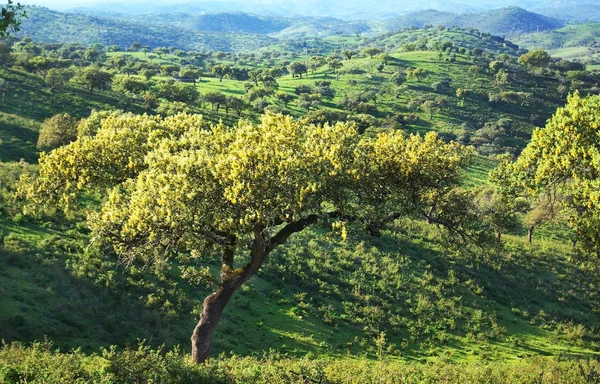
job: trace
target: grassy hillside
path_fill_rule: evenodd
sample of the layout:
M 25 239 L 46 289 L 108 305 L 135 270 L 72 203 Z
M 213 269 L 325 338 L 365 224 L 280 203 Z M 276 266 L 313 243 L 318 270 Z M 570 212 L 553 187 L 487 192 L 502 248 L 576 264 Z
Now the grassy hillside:
M 442 25 L 448 27 L 476 28 L 483 32 L 503 36 L 555 29 L 563 25 L 559 21 L 515 7 L 503 8 L 487 12 L 458 14 L 428 10 L 411 13 L 377 22 L 351 21 L 319 16 L 310 17 L 280 18 L 266 17 L 240 12 L 204 14 L 182 13 L 158 13 L 142 15 L 128 15 L 107 13 L 93 14 L 62 13 L 39 7 L 27 7 L 29 18 L 23 21 L 20 33 L 16 36 L 29 36 L 37 41 L 88 44 L 118 45 L 125 48 L 135 41 L 151 48 L 174 46 L 184 50 L 233 51 L 253 51 L 281 40 L 294 40 L 306 38 L 317 38 L 340 35 L 362 35 L 373 36 L 406 28 Z
M 263 271 L 235 296 L 218 329 L 214 347 L 214 353 L 257 354 L 272 348 L 294 357 L 309 352 L 316 356 L 377 355 L 377 338 L 385 332 L 384 353 L 390 356 L 422 360 L 443 358 L 458 361 L 489 359 L 509 360 L 530 355 L 598 355 L 598 280 L 593 270 L 568 262 L 569 248 L 556 241 L 543 240 L 528 248 L 521 237 L 511 237 L 504 250 L 474 257 L 448 250 L 437 239 L 436 231 L 418 222 L 398 222 L 399 235 L 388 232 L 379 239 L 365 237 L 360 230 L 352 230 L 347 243 L 327 231 L 309 231 L 298 236 L 271 259 Z M 1 337 L 6 341 L 32 341 L 47 338 L 62 349 L 81 347 L 90 352 L 101 346 L 135 344 L 137 339 L 147 339 L 150 345 L 186 346 L 202 300 L 209 290 L 190 287 L 177 277 L 179 273 L 176 267 L 161 276 L 115 268 L 116 261 L 99 255 L 85 246 L 85 235 L 79 230 L 48 223 L 43 226 L 5 222 L 1 224 L 3 241 L 0 275 Z M 586 280 L 585 288 L 579 284 L 583 275 Z
M 600 36 L 600 23 L 587 23 L 589 24 L 574 25 L 568 26 L 552 31 L 521 36 L 515 40 L 516 43 L 528 49 L 541 48 L 547 50 L 552 56 L 568 59 L 578 59 L 583 61 L 595 63 L 598 59 L 598 55 L 600 52 L 600 46 L 598 46 L 598 39 Z
M 509 361 L 536 355 L 595 358 L 599 355 L 600 277 L 596 264 L 585 262 L 569 244 L 569 234 L 563 227 L 548 225 L 537 230 L 533 245 L 526 244 L 524 228 L 517 226 L 506 235 L 503 248 L 459 248 L 449 245 L 437 227 L 418 220 L 402 219 L 378 238 L 365 235 L 362 228 L 350 226 L 347 242 L 327 228 L 316 228 L 293 237 L 288 245 L 273 254 L 263 270 L 234 297 L 217 330 L 213 354 L 259 355 L 273 348 L 283 356 L 354 357 L 402 359 L 407 361 L 468 362 L 487 360 Z M 98 351 L 99 347 L 135 345 L 142 338 L 151 346 L 186 347 L 209 287 L 186 284 L 176 263 L 165 269 L 124 268 L 117 260 L 91 244 L 82 211 L 67 217 L 57 212 L 35 220 L 21 215 L 22 201 L 12 195 L 19 173 L 34 172 L 38 153 L 35 147 L 40 122 L 56 113 L 67 112 L 76 117 L 86 117 L 92 109 L 125 109 L 129 111 L 170 114 L 159 109 L 161 105 L 176 105 L 232 126 L 239 119 L 235 111 L 215 110 L 207 97 L 212 91 L 247 100 L 253 89 L 268 88 L 249 79 L 215 78 L 210 70 L 220 63 L 249 70 L 278 68 L 307 58 L 277 46 L 259 53 L 204 55 L 195 62 L 191 56 L 168 54 L 158 57 L 135 52 L 118 62 L 123 53 L 108 53 L 102 68 L 114 75 L 113 90 L 97 91 L 92 96 L 73 80 L 52 92 L 39 71 L 26 70 L 27 62 L 0 70 L 0 77 L 11 85 L 5 102 L 0 104 L 0 160 L 0 252 L 0 340 L 29 342 L 46 338 L 63 350 L 80 347 L 86 352 Z M 480 153 L 464 174 L 464 185 L 469 188 L 486 183 L 488 173 L 498 162 L 492 155 L 505 152 L 517 153 L 525 146 L 535 125 L 540 127 L 565 100 L 557 89 L 560 81 L 551 70 L 524 68 L 516 62 L 518 52 L 512 43 L 488 35 L 457 29 L 429 29 L 392 33 L 371 40 L 355 36 L 340 36 L 323 40 L 331 49 L 376 46 L 386 49 L 388 56 L 355 55 L 334 72 L 326 63 L 296 78 L 280 69 L 270 86 L 277 92 L 251 101 L 241 116 L 253 120 L 268 109 L 318 121 L 352 119 L 367 134 L 398 128 L 410 133 L 439 132 L 445 139 L 475 145 Z M 187 86 L 196 88 L 202 97 L 177 105 L 161 87 L 171 76 L 158 70 L 168 64 L 197 68 L 201 80 Z M 122 78 L 143 81 L 142 70 L 153 68 L 143 93 L 126 92 L 117 87 Z M 317 105 L 303 106 L 300 94 L 305 90 L 322 95 Z M 32 42 L 14 44 L 14 55 L 21 57 L 37 47 Z M 39 51 L 51 58 L 59 48 L 39 45 Z M 400 85 L 391 81 L 398 72 L 411 75 Z M 155 106 L 145 105 L 146 91 L 155 96 Z M 594 81 L 580 82 L 579 87 L 586 92 Z M 87 196 L 90 205 L 104 196 Z M 467 90 L 464 99 L 457 95 L 457 89 Z M 289 96 L 287 104 L 277 93 Z M 8 163 L 24 158 L 27 163 Z M 72 64 L 90 65 L 80 60 Z
M 23 21 L 20 32 L 16 36 L 28 36 L 37 41 L 68 43 L 114 45 L 118 45 L 125 48 L 135 41 L 151 48 L 173 46 L 187 50 L 231 51 L 254 50 L 266 45 L 273 44 L 274 40 L 263 35 L 245 34 L 238 28 L 226 28 L 227 33 L 201 32 L 167 23 L 161 23 L 151 24 L 128 20 L 101 18 L 75 14 L 62 13 L 39 7 L 27 7 L 28 18 Z M 206 28 L 209 30 L 220 29 L 214 26 Z M 229 26 L 236 26 L 236 22 L 229 22 Z M 195 22 L 202 23 L 202 19 Z M 220 22 L 227 23 L 226 19 Z
M 588 0 L 581 1 L 577 0 L 566 0 L 561 1 L 545 1 L 540 4 L 536 5 L 530 9 L 531 11 L 570 23 L 577 24 L 600 21 L 600 6 L 592 1 Z
M 508 7 L 480 13 L 468 13 L 459 15 L 448 12 L 440 12 L 432 10 L 418 12 L 386 20 L 380 23 L 381 27 L 388 30 L 396 30 L 412 26 L 421 27 L 428 25 L 443 25 L 448 27 L 457 26 L 468 28 L 476 28 L 484 32 L 490 33 L 494 35 L 504 36 L 512 34 L 533 32 L 537 30 L 542 31 L 554 29 L 559 27 L 563 24 L 557 20 L 531 12 L 525 11 L 524 9 L 516 7 Z

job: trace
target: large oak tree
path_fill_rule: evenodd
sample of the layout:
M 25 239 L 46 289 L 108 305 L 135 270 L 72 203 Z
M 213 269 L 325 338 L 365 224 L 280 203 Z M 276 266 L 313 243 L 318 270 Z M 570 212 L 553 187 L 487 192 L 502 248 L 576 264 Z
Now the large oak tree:
M 186 264 L 189 273 L 209 278 L 209 269 L 201 265 L 200 256 L 213 254 L 219 258 L 218 288 L 204 300 L 201 316 L 192 334 L 192 355 L 195 362 L 208 359 L 211 340 L 221 314 L 234 293 L 259 270 L 274 249 L 284 244 L 290 236 L 312 225 L 324 224 L 341 228 L 346 221 L 362 222 L 372 235 L 379 235 L 382 226 L 402 216 L 416 214 L 426 216 L 429 222 L 452 226 L 460 225 L 454 210 L 466 205 L 453 199 L 466 194 L 456 192 L 461 170 L 467 163 L 473 152 L 455 143 L 447 144 L 431 133 L 423 137 L 391 131 L 374 136 L 360 135 L 352 123 L 318 126 L 310 125 L 279 115 L 264 115 L 258 125 L 242 119 L 235 128 L 210 124 L 201 117 L 182 114 L 167 118 L 125 115 L 107 117 L 95 135 L 80 137 L 77 141 L 40 156 L 40 176 L 23 184 L 34 205 L 57 204 L 69 207 L 77 203 L 79 194 L 91 188 L 106 192 L 102 206 L 88 218 L 94 239 L 108 243 L 124 262 L 164 263 L 174 259 Z

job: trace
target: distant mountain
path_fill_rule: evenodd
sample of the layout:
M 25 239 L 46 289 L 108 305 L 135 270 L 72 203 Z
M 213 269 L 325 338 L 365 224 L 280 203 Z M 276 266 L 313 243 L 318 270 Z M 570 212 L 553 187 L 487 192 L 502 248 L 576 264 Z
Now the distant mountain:
M 575 23 L 600 22 L 600 5 L 589 0 L 577 1 L 554 0 L 552 1 L 546 1 L 530 8 L 531 11 L 571 23 Z
M 556 30 L 524 35 L 520 36 L 515 42 L 529 49 L 540 48 L 547 50 L 556 51 L 558 56 L 571 56 L 580 57 L 587 56 L 598 53 L 598 45 L 600 45 L 600 23 L 588 23 L 590 24 L 571 25 Z
M 228 28 L 221 28 L 221 33 L 199 31 L 179 26 L 169 22 L 153 23 L 142 22 L 132 17 L 128 20 L 123 18 L 106 18 L 77 14 L 63 13 L 40 7 L 26 7 L 28 18 L 22 21 L 21 30 L 16 36 L 28 36 L 37 41 L 48 42 L 78 43 L 87 45 L 96 43 L 106 45 L 119 45 L 122 49 L 128 46 L 133 42 L 138 42 L 151 48 L 162 46 L 174 46 L 182 49 L 191 50 L 229 51 L 254 50 L 264 46 L 273 44 L 275 40 L 263 34 L 254 34 L 242 33 L 237 26 L 236 31 L 232 31 Z M 218 29 L 218 23 L 213 23 L 208 29 Z
M 180 0 L 175 3 L 153 0 L 134 0 L 126 2 L 97 1 L 99 3 L 92 3 L 86 6 L 86 11 L 81 8 L 69 9 L 68 12 L 91 12 L 95 15 L 96 11 L 112 12 L 116 9 L 121 13 L 133 15 L 137 14 L 166 13 L 220 13 L 238 11 L 256 14 L 290 18 L 303 17 L 331 17 L 344 20 L 381 20 L 423 10 L 432 9 L 456 13 L 466 13 L 481 12 L 492 9 L 509 6 L 520 6 L 525 8 L 536 5 L 543 0 L 465 0 L 446 1 L 442 0 L 379 0 L 375 2 L 371 0 L 234 0 L 213 1 Z
M 120 45 L 123 49 L 135 41 L 150 47 L 171 46 L 191 50 L 219 50 L 226 51 L 253 50 L 275 43 L 279 40 L 340 35 L 355 35 L 372 36 L 413 26 L 437 25 L 471 27 L 499 36 L 514 35 L 556 29 L 564 22 L 515 7 L 503 8 L 494 11 L 460 14 L 430 10 L 416 12 L 382 21 L 346 21 L 334 18 L 318 17 L 303 17 L 289 18 L 262 16 L 241 12 L 213 13 L 159 13 L 139 15 L 111 12 L 99 12 L 84 14 L 61 13 L 40 7 L 27 7 L 28 19 L 23 20 L 20 36 L 28 35 L 40 41 L 55 42 L 70 42 L 86 44 Z
M 294 24 L 292 19 L 263 16 L 241 12 L 228 12 L 226 13 L 195 14 L 181 13 L 177 13 L 133 15 L 122 15 L 117 18 L 123 20 L 124 19 L 144 24 L 150 24 L 157 25 L 162 24 L 174 27 L 182 28 L 200 32 L 239 33 L 266 34 L 278 32 Z
M 326 37 L 336 35 L 359 35 L 364 33 L 368 34 L 374 32 L 368 23 L 359 21 L 353 22 L 349 22 L 331 18 L 306 18 L 302 20 L 298 20 L 288 27 L 276 33 L 272 33 L 270 36 L 281 39 L 305 38 L 310 37 Z
M 496 35 L 503 36 L 512 34 L 527 33 L 556 29 L 564 25 L 561 21 L 516 7 L 509 7 L 481 13 L 461 14 L 462 15 L 446 12 L 441 12 L 433 10 L 422 11 L 379 22 L 380 27 L 387 30 L 397 30 L 411 26 L 422 27 L 427 24 L 432 25 L 457 26 L 466 28 L 471 27 Z

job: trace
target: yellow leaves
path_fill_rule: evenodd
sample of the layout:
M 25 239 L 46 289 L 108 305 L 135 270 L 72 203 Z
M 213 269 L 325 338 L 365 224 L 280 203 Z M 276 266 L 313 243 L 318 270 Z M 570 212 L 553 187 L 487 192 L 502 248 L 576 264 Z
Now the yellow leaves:
M 135 243 L 138 249 L 150 249 L 178 242 L 190 247 L 206 240 L 205 232 L 216 228 L 225 232 L 248 233 L 257 223 L 270 224 L 296 220 L 314 213 L 344 209 L 357 209 L 372 216 L 407 203 L 408 196 L 416 196 L 417 201 L 430 200 L 458 183 L 460 167 L 466 164 L 472 152 L 456 144 L 445 144 L 432 133 L 423 137 L 392 131 L 373 137 L 359 135 L 354 124 L 340 123 L 320 126 L 306 125 L 291 118 L 278 115 L 264 115 L 258 125 L 241 119 L 235 127 L 226 127 L 222 124 L 211 125 L 201 117 L 182 114 L 168 119 L 145 116 L 108 116 L 94 137 L 82 137 L 72 144 L 40 158 L 40 176 L 31 191 L 41 200 L 52 195 L 55 202 L 70 203 L 80 191 L 91 187 L 101 190 L 111 188 L 101 212 L 92 219 L 95 232 L 118 244 L 124 249 Z M 334 224 L 344 240 L 348 234 L 342 222 Z
M 341 221 L 335 221 L 337 222 L 332 222 L 331 226 L 333 231 L 341 233 L 340 234 L 340 236 L 344 242 L 347 240 L 347 231 L 346 227 L 345 222 Z

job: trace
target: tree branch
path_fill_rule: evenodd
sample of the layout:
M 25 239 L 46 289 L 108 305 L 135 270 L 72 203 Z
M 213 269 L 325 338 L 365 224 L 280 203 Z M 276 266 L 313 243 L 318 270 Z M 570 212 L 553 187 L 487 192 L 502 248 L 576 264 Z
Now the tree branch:
M 267 241 L 267 251 L 269 252 L 278 246 L 284 244 L 291 235 L 301 231 L 307 227 L 313 224 L 318 220 L 319 216 L 315 214 L 313 214 L 306 217 L 290 223 L 286 225 Z

